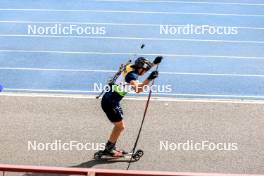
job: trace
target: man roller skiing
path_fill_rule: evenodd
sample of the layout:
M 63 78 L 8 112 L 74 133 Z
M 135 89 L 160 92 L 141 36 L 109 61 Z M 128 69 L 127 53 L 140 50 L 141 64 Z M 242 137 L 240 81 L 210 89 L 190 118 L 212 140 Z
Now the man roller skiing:
M 140 57 L 136 59 L 134 64 L 130 64 L 117 79 L 113 85 L 111 85 L 111 90 L 105 93 L 103 97 L 101 102 L 101 106 L 107 117 L 112 122 L 114 126 L 112 130 L 111 134 L 105 147 L 104 154 L 114 157 L 120 157 L 127 153 L 116 149 L 116 143 L 121 133 L 125 128 L 123 120 L 123 111 L 120 105 L 120 102 L 127 93 L 128 87 L 132 88 L 137 94 L 143 91 L 144 86 L 148 85 L 153 80 L 158 77 L 158 71 L 154 71 L 149 75 L 147 79 L 142 82 L 138 82 L 138 77 L 143 75 L 150 70 L 152 66 L 161 62 L 162 57 L 157 57 L 153 63 L 143 57 Z

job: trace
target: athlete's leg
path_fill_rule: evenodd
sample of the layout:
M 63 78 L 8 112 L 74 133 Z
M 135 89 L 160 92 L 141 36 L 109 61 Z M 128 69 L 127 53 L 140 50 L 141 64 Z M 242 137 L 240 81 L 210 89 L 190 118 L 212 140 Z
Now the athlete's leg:
M 116 143 L 122 132 L 125 128 L 123 120 L 119 121 L 121 122 L 113 122 L 114 126 L 112 130 L 112 132 L 110 136 L 109 141 L 110 142 L 114 144 Z
M 112 123 L 114 126 L 112 130 L 111 134 L 105 147 L 105 153 L 114 156 L 119 156 L 123 154 L 118 151 L 117 151 L 115 146 L 118 139 L 123 130 L 124 130 L 123 113 L 122 109 L 119 103 L 120 102 L 115 102 L 106 98 L 105 99 L 105 95 L 102 100 L 102 107 L 108 118 Z
M 122 154 L 125 154 L 125 151 L 117 149 L 116 148 L 116 143 L 121 134 L 125 127 L 124 128 L 124 123 L 122 119 L 120 122 L 113 122 L 114 126 L 111 133 L 110 137 L 107 143 L 106 142 L 105 152 L 111 154 L 113 156 L 122 156 Z

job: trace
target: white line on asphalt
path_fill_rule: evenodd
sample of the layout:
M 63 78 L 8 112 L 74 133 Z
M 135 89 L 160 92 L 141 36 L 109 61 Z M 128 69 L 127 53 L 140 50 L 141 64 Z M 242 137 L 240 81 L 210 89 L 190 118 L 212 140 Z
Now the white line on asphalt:
M 123 52 L 125 53 L 117 52 L 102 52 L 84 51 L 65 51 L 47 50 L 6 50 L 0 49 L 0 52 L 10 52 L 33 53 L 47 53 L 66 54 L 78 54 L 97 55 L 133 55 L 136 53 Z M 148 56 L 159 56 L 159 55 L 167 57 L 188 57 L 207 58 L 220 58 L 241 59 L 251 59 L 264 60 L 264 55 L 263 57 L 253 56 L 241 56 L 229 55 L 231 56 L 225 55 L 204 55 L 186 54 L 175 54 L 157 53 L 143 53 L 139 55 Z
M 155 92 L 151 93 L 154 95 L 171 96 L 191 97 L 210 97 L 229 98 L 253 98 L 264 99 L 264 96 L 246 95 L 233 95 L 215 94 L 192 94 L 174 93 L 153 93 Z M 99 91 L 80 90 L 71 90 L 47 89 L 26 89 L 8 88 L 4 88 L 5 91 L 14 92 L 21 92 L 19 91 L 26 92 L 46 92 L 68 93 L 72 93 L 76 94 L 81 93 L 90 93 L 96 94 L 101 92 Z M 139 93 L 142 95 L 146 95 L 149 93 Z M 130 94 L 134 95 L 132 94 L 136 95 L 136 93 L 130 93 Z
M 184 98 L 176 97 L 178 98 L 172 97 L 152 97 L 151 101 L 171 102 L 193 102 L 212 103 L 223 103 L 242 104 L 264 104 L 264 100 L 252 100 L 244 99 L 245 100 L 238 99 L 231 99 L 227 97 L 225 98 L 227 99 L 216 99 L 215 97 L 210 99 L 202 98 L 203 99 L 195 98 Z M 62 94 L 42 93 L 35 93 L 30 91 L 30 93 L 20 92 L 6 92 L 0 93 L 0 97 L 3 96 L 22 97 L 34 97 L 53 98 L 65 98 L 84 99 L 95 99 L 95 95 L 75 94 Z M 128 96 L 123 99 L 129 100 L 142 101 L 146 101 L 147 97 L 142 97 L 140 96 L 136 97 Z M 263 97 L 260 98 L 264 98 L 264 95 Z
M 39 38 L 82 38 L 87 39 L 85 38 L 92 39 L 104 39 L 123 40 L 140 40 L 159 41 L 179 41 L 198 42 L 206 42 L 225 43 L 238 43 L 245 44 L 243 43 L 250 44 L 264 44 L 264 41 L 258 41 L 232 40 L 222 40 L 196 39 L 175 38 L 164 38 L 146 37 L 115 37 L 97 36 L 72 36 L 60 35 L 62 36 L 54 35 L 31 35 L 13 34 L 0 34 L 0 37 L 20 37 Z
M 117 71 L 115 70 L 108 70 L 90 69 L 64 69 L 46 68 L 30 68 L 12 67 L 0 67 L 0 70 L 7 70 L 32 71 L 47 71 L 66 72 L 89 72 L 108 73 L 114 73 Z M 161 72 L 163 71 L 159 72 L 162 74 L 173 75 L 184 75 L 203 76 L 219 76 L 238 77 L 264 77 L 264 75 L 256 74 L 234 74 L 216 73 L 204 73 L 186 72 Z
M 120 10 L 93 10 L 75 9 L 15 9 L 11 8 L 9 9 L 0 9 L 0 11 L 25 11 L 44 12 L 83 12 L 102 13 L 123 13 L 142 14 L 154 14 L 173 15 L 193 15 L 212 16 L 226 16 L 245 17 L 264 17 L 264 14 L 244 14 L 226 13 L 194 13 L 188 12 L 190 13 L 176 12 L 158 11 L 145 11 L 127 10 L 128 11 Z

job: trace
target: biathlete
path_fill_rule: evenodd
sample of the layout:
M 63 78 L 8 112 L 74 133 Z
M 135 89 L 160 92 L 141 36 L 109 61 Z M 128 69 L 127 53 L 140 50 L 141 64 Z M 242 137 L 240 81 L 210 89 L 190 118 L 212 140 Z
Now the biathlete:
M 111 85 L 111 90 L 106 92 L 102 97 L 101 106 L 107 117 L 112 122 L 114 126 L 112 130 L 111 134 L 105 147 L 105 150 L 103 151 L 104 155 L 108 155 L 114 157 L 120 157 L 128 153 L 117 149 L 116 146 L 117 141 L 121 133 L 125 127 L 123 119 L 123 111 L 120 105 L 120 102 L 127 93 L 127 86 L 132 87 L 133 91 L 139 93 L 143 91 L 144 86 L 148 85 L 153 80 L 158 77 L 158 71 L 154 71 L 149 75 L 147 79 L 142 82 L 138 82 L 138 77 L 143 75 L 150 70 L 152 66 L 161 62 L 162 57 L 157 57 L 153 63 L 143 57 L 140 57 L 136 59 L 134 64 L 130 64 L 117 79 L 113 85 Z

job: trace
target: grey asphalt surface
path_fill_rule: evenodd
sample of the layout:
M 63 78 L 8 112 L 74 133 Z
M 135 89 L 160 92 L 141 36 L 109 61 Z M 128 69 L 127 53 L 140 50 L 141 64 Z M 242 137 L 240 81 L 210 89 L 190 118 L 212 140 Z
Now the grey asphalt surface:
M 178 100 L 168 101 L 156 101 L 151 102 L 138 147 L 144 150 L 145 154 L 140 161 L 132 163 L 131 169 L 144 170 L 192 172 L 204 172 L 231 173 L 264 174 L 264 102 L 223 102 Z M 123 169 L 127 167 L 127 162 L 123 160 L 109 161 L 93 161 L 94 150 L 79 150 L 74 149 L 70 151 L 51 150 L 45 151 L 28 149 L 28 142 L 49 143 L 59 139 L 63 143 L 71 141 L 78 141 L 82 143 L 96 143 L 90 149 L 98 149 L 97 143 L 105 143 L 112 127 L 100 107 L 100 100 L 89 98 L 51 97 L 10 96 L 0 95 L 0 163 L 9 164 L 39 165 L 48 166 L 66 166 Z M 145 101 L 130 99 L 124 99 L 122 104 L 125 114 L 126 129 L 118 144 L 123 149 L 132 149 L 142 117 Z M 235 147 L 231 150 L 226 151 L 194 150 L 174 150 L 174 144 L 187 142 L 188 140 L 197 143 L 204 141 L 215 143 L 234 143 Z M 171 150 L 160 149 L 160 141 L 167 141 L 171 146 Z

